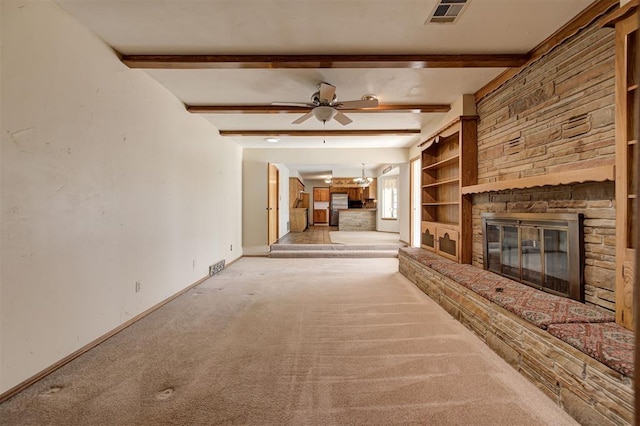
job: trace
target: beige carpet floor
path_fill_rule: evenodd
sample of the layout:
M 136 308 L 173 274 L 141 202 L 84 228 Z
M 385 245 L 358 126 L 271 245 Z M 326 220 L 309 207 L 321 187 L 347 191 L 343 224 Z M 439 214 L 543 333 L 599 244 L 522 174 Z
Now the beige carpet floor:
M 574 425 L 570 417 L 490 350 L 472 334 L 397 272 L 397 259 L 287 259 L 243 258 L 212 278 L 97 347 L 0 406 L 0 424 L 11 425 L 402 425 Z

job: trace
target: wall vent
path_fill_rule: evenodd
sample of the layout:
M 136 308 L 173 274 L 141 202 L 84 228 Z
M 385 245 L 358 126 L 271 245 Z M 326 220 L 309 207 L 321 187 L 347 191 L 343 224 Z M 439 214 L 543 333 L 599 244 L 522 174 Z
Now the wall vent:
M 209 270 L 209 276 L 212 276 L 218 273 L 224 269 L 225 265 L 225 260 L 222 260 L 212 265 L 210 265 Z
M 509 155 L 511 155 L 519 153 L 523 150 L 524 146 L 523 140 L 520 136 L 505 142 L 503 150 L 504 154 Z
M 439 0 L 434 10 L 424 24 L 434 23 L 445 24 L 452 24 L 456 22 L 470 1 L 471 0 Z
M 589 113 L 585 113 L 580 115 L 572 117 L 562 123 L 561 127 L 562 131 L 562 138 L 570 138 L 583 135 L 587 133 L 591 130 L 591 117 Z

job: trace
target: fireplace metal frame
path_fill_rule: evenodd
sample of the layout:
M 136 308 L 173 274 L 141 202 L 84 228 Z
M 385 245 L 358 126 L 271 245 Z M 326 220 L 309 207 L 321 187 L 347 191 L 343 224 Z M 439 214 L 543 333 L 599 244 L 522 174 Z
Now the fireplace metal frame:
M 547 292 L 584 302 L 584 290 L 583 261 L 584 257 L 583 218 L 583 214 L 561 213 L 482 213 L 483 265 L 484 269 L 503 275 L 508 278 Z M 512 277 L 494 269 L 489 269 L 488 260 L 489 249 L 487 235 L 487 225 L 512 226 L 518 228 L 519 277 L 523 278 L 521 227 L 531 227 L 541 229 L 555 229 L 567 231 L 567 248 L 569 292 L 565 294 L 551 289 L 547 287 Z M 541 263 L 542 277 L 544 277 L 544 252 L 541 252 Z M 500 254 L 501 269 L 504 264 L 502 260 L 502 248 Z

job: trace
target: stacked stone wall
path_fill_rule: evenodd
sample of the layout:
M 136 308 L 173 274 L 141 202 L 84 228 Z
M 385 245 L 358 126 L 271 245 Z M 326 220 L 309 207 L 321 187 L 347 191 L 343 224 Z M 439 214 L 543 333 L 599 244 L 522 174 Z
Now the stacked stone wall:
M 614 30 L 592 24 L 521 72 L 513 78 L 478 102 L 478 184 L 540 176 L 544 182 L 544 175 L 615 164 L 615 49 Z M 480 193 L 473 196 L 473 264 L 482 268 L 482 242 L 481 213 L 487 212 L 532 213 L 538 212 L 559 213 L 580 213 L 584 214 L 585 260 L 584 269 L 586 302 L 611 310 L 615 310 L 615 191 L 613 182 L 588 183 Z M 589 174 L 585 172 L 584 180 L 588 182 Z
M 399 271 L 422 291 L 434 300 L 455 318 L 472 331 L 509 364 L 532 382 L 580 423 L 596 425 L 629 425 L 633 423 L 633 379 L 615 371 L 528 322 L 443 275 L 404 254 L 402 249 L 399 254 Z
M 615 157 L 615 55 L 614 30 L 606 28 L 602 29 L 593 24 L 528 67 L 499 88 L 478 102 L 478 183 L 482 184 L 613 164 Z

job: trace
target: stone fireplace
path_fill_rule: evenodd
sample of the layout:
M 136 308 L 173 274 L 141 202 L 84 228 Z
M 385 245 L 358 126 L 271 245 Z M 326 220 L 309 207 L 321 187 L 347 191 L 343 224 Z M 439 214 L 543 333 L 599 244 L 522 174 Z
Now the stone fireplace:
M 473 195 L 473 264 L 482 269 L 486 263 L 493 265 L 493 270 L 497 269 L 496 263 L 487 257 L 485 249 L 483 218 L 496 217 L 503 215 L 522 215 L 526 218 L 538 215 L 581 215 L 578 234 L 582 240 L 581 247 L 581 259 L 578 264 L 575 260 L 573 266 L 580 265 L 581 285 L 580 296 L 573 298 L 613 311 L 615 300 L 615 197 L 614 182 L 579 183 L 571 185 L 562 185 L 488 192 Z M 525 233 L 525 250 L 535 251 L 529 229 L 525 227 L 518 232 Z M 546 232 L 556 237 L 560 254 L 564 248 L 563 236 L 550 230 Z M 508 236 L 513 236 L 516 232 L 508 227 Z M 510 270 L 510 278 L 521 272 Z M 543 234 L 539 234 L 539 245 L 543 242 Z M 534 281 L 531 276 L 527 275 L 528 281 Z M 488 232 L 495 232 L 495 227 Z
M 580 301 L 584 301 L 584 294 L 582 274 L 583 255 L 582 218 L 581 214 L 517 213 L 482 213 L 482 224 L 484 269 L 491 271 L 541 290 Z

